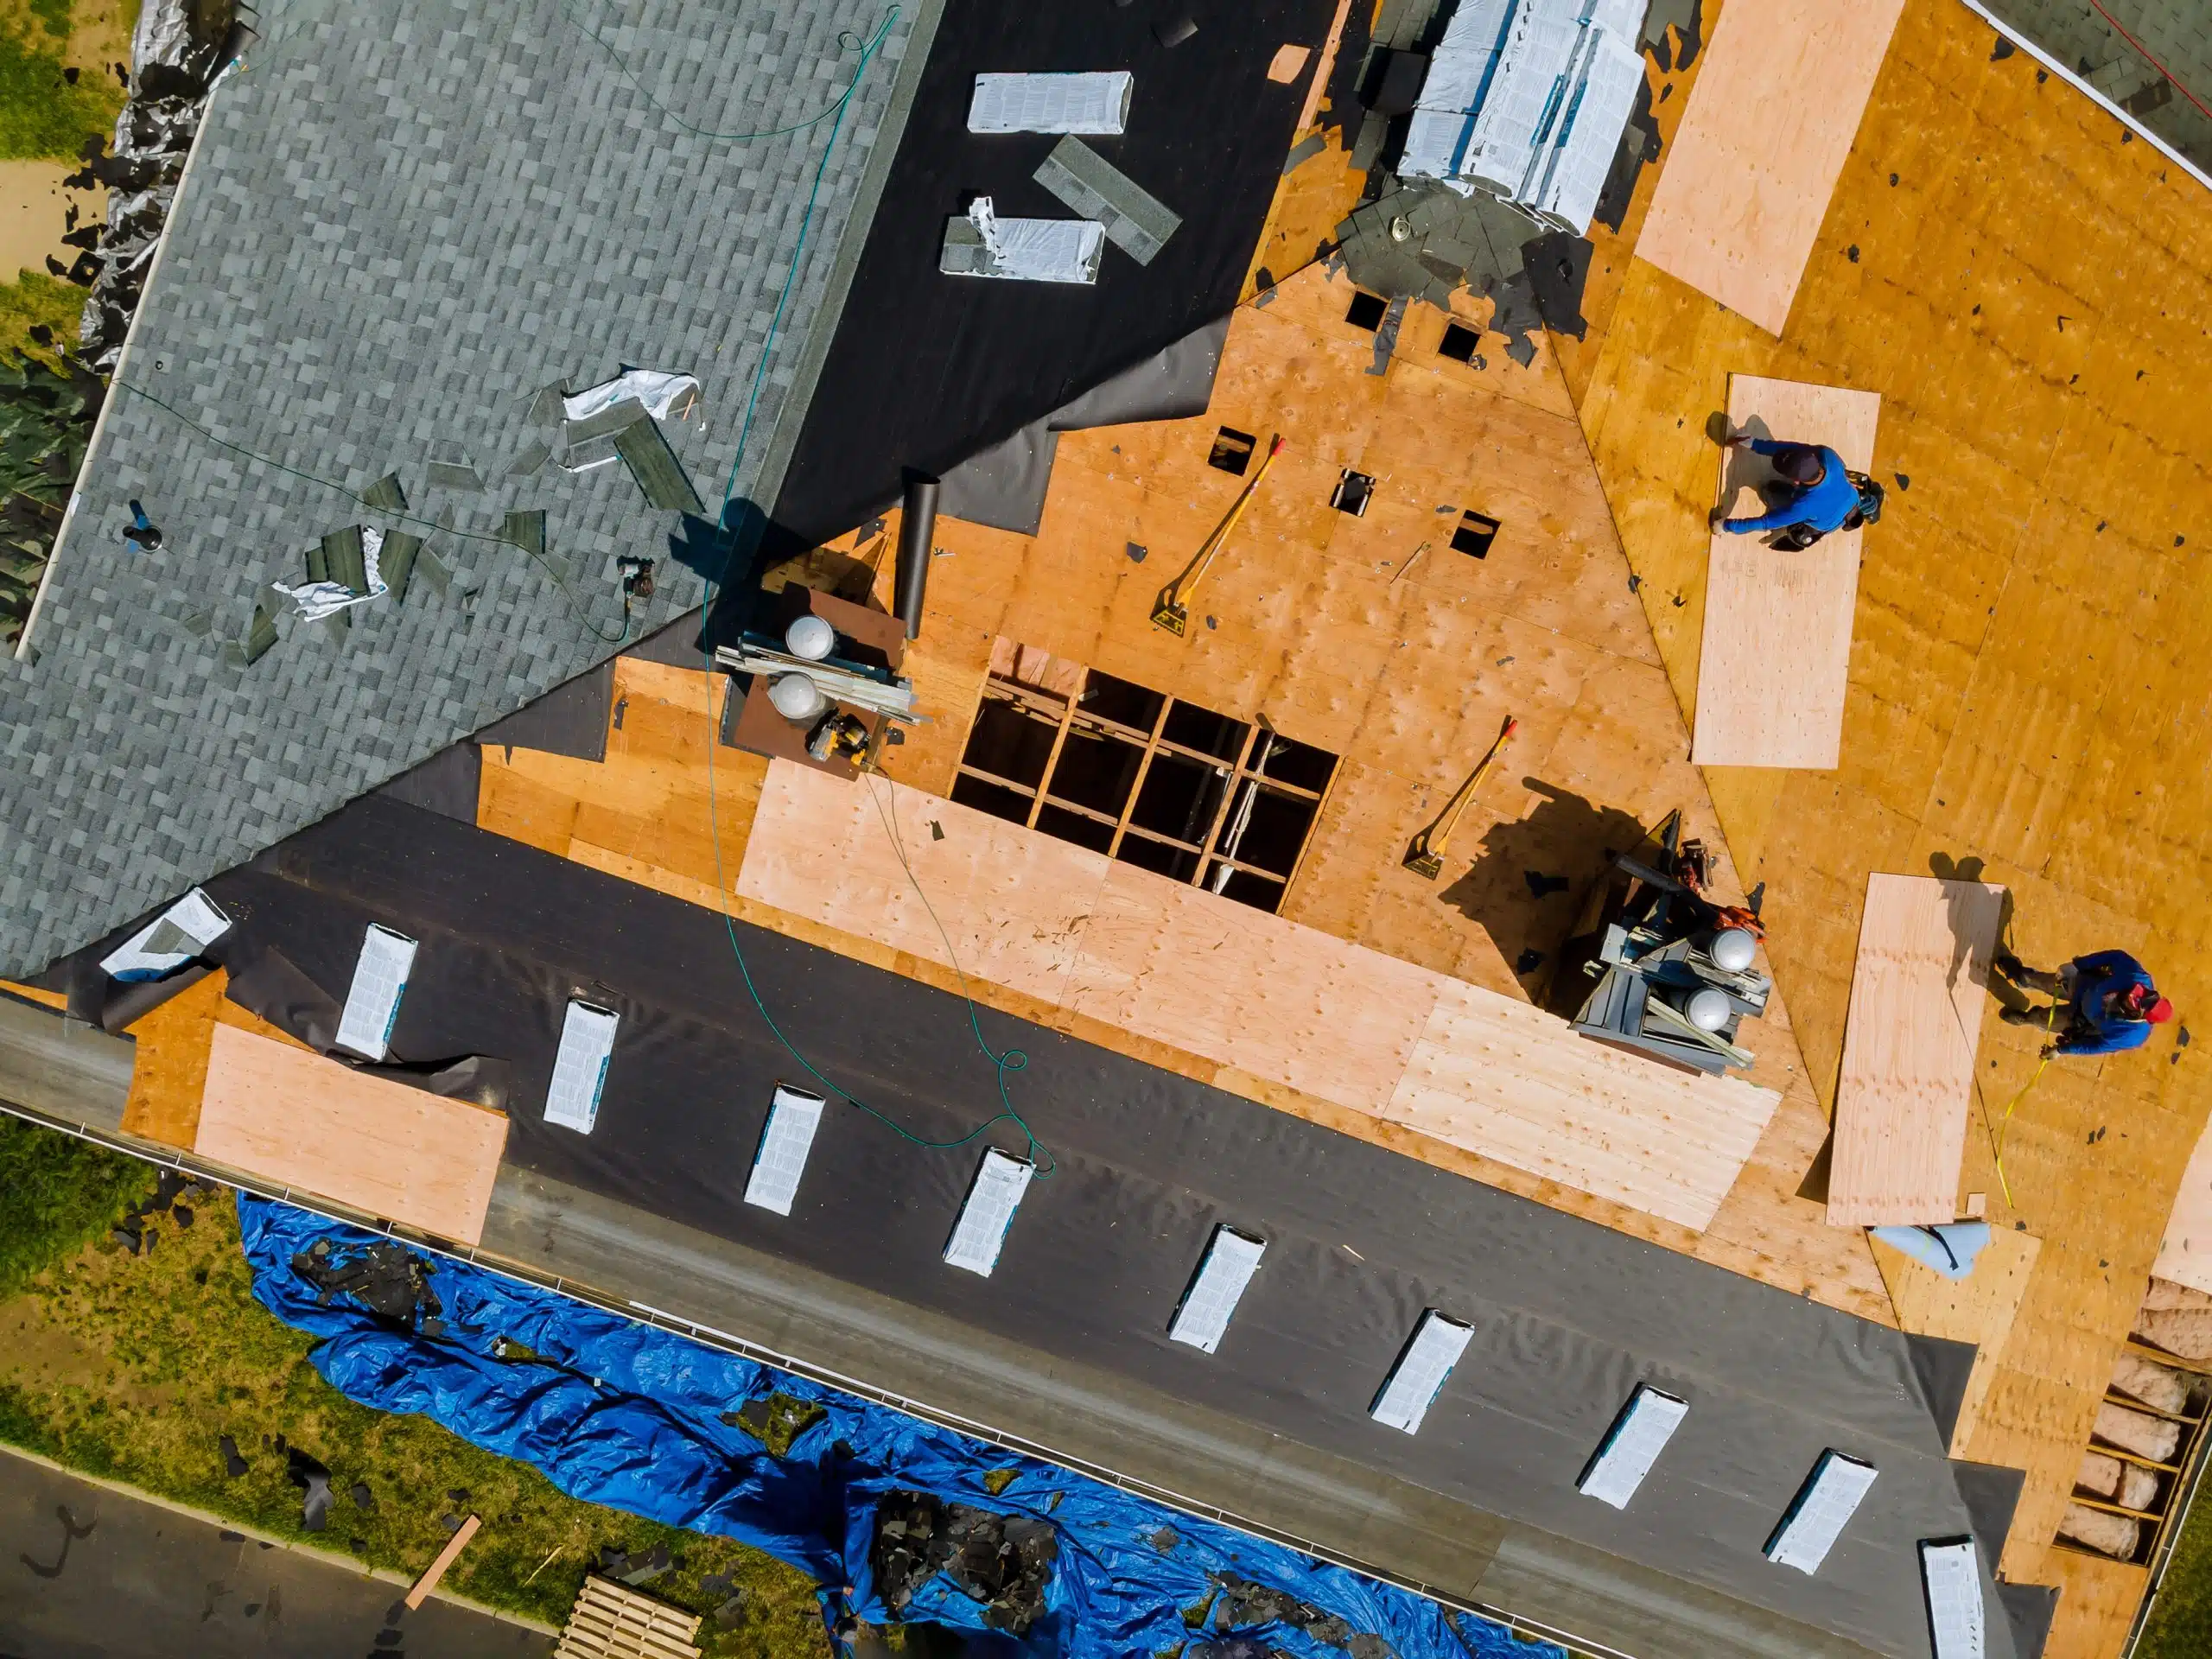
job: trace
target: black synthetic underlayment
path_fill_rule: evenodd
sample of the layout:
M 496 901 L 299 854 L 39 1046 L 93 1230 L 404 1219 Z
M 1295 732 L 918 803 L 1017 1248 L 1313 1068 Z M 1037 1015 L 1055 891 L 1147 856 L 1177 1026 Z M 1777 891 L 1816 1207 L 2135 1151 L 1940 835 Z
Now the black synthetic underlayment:
M 1967 1388 L 1977 1349 L 1974 1344 L 1916 1334 L 1909 1338 L 1913 1364 L 1940 1434 L 1947 1448 L 1951 1442 Z
M 385 785 L 377 791 L 389 798 L 471 824 L 476 822 L 480 788 L 480 752 L 474 742 L 464 741 L 441 751 Z
M 1916 1541 L 1967 1533 L 1970 1524 L 1905 1340 L 1896 1332 L 988 1009 L 978 1014 L 988 1039 L 1029 1054 L 1010 1087 L 1058 1167 L 1030 1187 L 990 1280 L 945 1268 L 939 1256 L 982 1151 L 928 1152 L 840 1103 L 826 1116 L 788 1219 L 740 1202 L 775 1082 L 809 1083 L 750 1005 L 722 916 L 401 804 L 369 797 L 208 886 L 239 918 L 240 951 L 276 950 L 332 996 L 347 982 L 365 923 L 378 919 L 423 941 L 392 1039 L 401 1056 L 485 1051 L 513 1064 L 509 1162 L 1358 1461 L 1485 1511 L 1519 1519 L 1896 1655 L 1927 1652 Z M 958 997 L 741 923 L 734 932 L 785 1030 L 825 1071 L 926 1140 L 960 1136 L 996 1109 L 993 1068 L 977 1053 Z M 1881 1478 L 1817 1577 L 1772 1567 L 1758 1552 L 1821 1452 L 1832 1446 L 1874 1462 Z M 1627 1512 L 1578 1496 L 1571 1485 L 1634 1384 L 1648 1379 L 1691 1401 L 1691 1414 Z M 1216 1356 L 1169 1343 L 1165 1327 L 1216 1223 L 1232 1222 L 1268 1239 L 1267 1256 Z M 623 1016 L 594 1135 L 545 1125 L 540 1112 L 565 1003 L 581 995 Z M 1416 1438 L 1376 1425 L 1366 1411 L 1423 1308 L 1471 1321 L 1473 1344 Z M 1023 1138 L 1001 1123 L 988 1141 L 1019 1152 Z
M 607 727 L 613 690 L 613 667 L 612 659 L 544 693 L 475 734 L 475 742 L 488 747 L 509 746 L 598 762 L 605 760 Z
M 1954 1471 L 1960 1493 L 1970 1516 L 1973 1534 L 1980 1546 L 1985 1559 L 1993 1561 L 2001 1559 L 2012 1521 L 2024 1484 L 2024 1471 L 2002 1465 L 1955 1461 Z
M 2001 1583 L 1998 1587 L 1999 1598 L 2011 1630 L 2017 1659 L 2042 1659 L 2055 1613 L 2058 1591 L 2053 1586 Z
M 340 996 L 327 993 L 256 931 L 236 930 L 209 950 L 228 969 L 225 996 L 330 1058 L 370 1077 L 405 1084 L 443 1097 L 465 1099 L 488 1109 L 506 1110 L 512 1070 L 505 1059 L 469 1052 L 435 1057 L 415 1050 L 413 1058 L 395 1044 L 385 1061 L 373 1062 L 334 1048 L 343 1007 Z M 340 985 L 350 985 L 352 969 L 349 965 Z M 353 949 L 358 957 L 361 939 L 355 934 Z
M 1033 536 L 1039 528 L 1059 432 L 1190 417 L 1207 410 L 1230 322 L 1227 316 L 1216 320 L 944 474 L 939 509 L 948 516 Z
M 772 515 L 778 531 L 814 545 L 843 532 L 898 500 L 903 467 L 938 476 L 1234 308 L 1290 144 L 1306 85 L 1270 83 L 1266 67 L 1283 42 L 1321 41 L 1337 9 L 1329 0 L 1190 0 L 1197 35 L 1172 49 L 1154 37 L 1155 8 L 1090 0 L 949 0 Z M 937 270 L 945 223 L 978 194 L 989 194 L 1001 217 L 1067 218 L 1067 211 L 1031 176 L 1057 140 L 1050 135 L 973 135 L 965 124 L 976 73 L 1115 70 L 1132 71 L 1135 87 L 1126 135 L 1084 141 L 1183 219 L 1181 226 L 1148 267 L 1109 247 L 1093 286 L 946 276 Z M 1360 41 L 1348 38 L 1344 53 L 1356 67 Z

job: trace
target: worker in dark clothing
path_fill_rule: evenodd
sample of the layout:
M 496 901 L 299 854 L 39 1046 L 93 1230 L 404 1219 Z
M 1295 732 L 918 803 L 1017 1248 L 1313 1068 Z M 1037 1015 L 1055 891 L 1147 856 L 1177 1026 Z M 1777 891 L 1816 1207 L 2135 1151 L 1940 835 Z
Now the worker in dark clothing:
M 2113 949 L 2075 958 L 2054 974 L 2028 968 L 2009 951 L 1999 951 L 1993 962 L 1997 971 L 2017 985 L 2052 996 L 2055 1004 L 2046 1010 L 2002 1008 L 1999 1017 L 2007 1023 L 2037 1027 L 2059 1033 L 2044 1052 L 2079 1056 L 2100 1055 L 2139 1048 L 2147 1042 L 2152 1025 L 2168 1022 L 2175 1016 L 2171 1003 L 2159 994 L 2144 967 L 2127 953 Z
M 1823 535 L 1878 517 L 1879 486 L 1853 478 L 1835 450 L 1823 446 L 1771 441 L 1738 433 L 1726 441 L 1729 449 L 1747 449 L 1770 461 L 1777 480 L 1764 487 L 1769 512 L 1751 518 L 1726 518 L 1722 508 L 1713 510 L 1718 529 L 1737 535 L 1782 531 L 1789 545 L 1805 548 Z M 1869 512 L 1866 495 L 1870 490 L 1874 495 L 1873 510 Z

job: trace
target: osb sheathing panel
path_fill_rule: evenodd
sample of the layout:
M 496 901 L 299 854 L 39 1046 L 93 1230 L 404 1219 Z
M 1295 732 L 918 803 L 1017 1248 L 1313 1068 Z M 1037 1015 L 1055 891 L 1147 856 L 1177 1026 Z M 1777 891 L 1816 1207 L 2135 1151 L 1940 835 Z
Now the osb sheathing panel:
M 2066 1548 L 2049 1550 L 2036 1582 L 2056 1586 L 2060 1592 L 2044 1651 L 2045 1659 L 2119 1659 L 2149 1583 L 2148 1569 Z M 2016 1515 L 2012 1537 L 2020 1537 L 2021 1522 Z
M 194 1143 L 214 1027 L 224 1005 L 228 975 L 219 969 L 144 1014 L 128 1029 L 135 1046 L 131 1082 L 120 1128 L 125 1133 L 187 1150 Z
M 1852 385 L 1882 396 L 1885 518 L 1866 535 L 1841 767 L 1829 774 L 1713 771 L 1710 788 L 1745 880 L 1768 881 L 1770 950 L 1822 1100 L 1834 1087 L 1865 877 L 1876 868 L 1964 875 L 2011 890 L 2014 948 L 2041 967 L 2107 944 L 2135 950 L 2186 1013 L 2205 981 L 2212 785 L 2201 759 L 2212 735 L 2212 573 L 2191 559 L 2212 527 L 2208 277 L 2212 276 L 2212 197 L 2023 54 L 1993 61 L 1991 31 L 1949 0 L 1910 0 L 1779 341 L 1606 240 L 1585 300 L 1591 335 L 1563 346 L 1588 435 L 1678 702 L 1694 701 L 1713 452 L 1701 430 L 1732 372 Z M 1987 1020 L 1961 1190 L 1984 1192 L 1997 1225 L 2021 1223 L 2045 1241 L 1984 1410 L 1975 1454 L 2030 1471 L 2005 1567 L 2013 1578 L 2049 1579 L 2046 1548 L 2208 1103 L 2197 1059 L 2162 1032 L 2148 1053 L 2053 1063 L 2012 1116 L 1999 1181 L 1986 1130 L 2033 1072 L 2035 1037 Z

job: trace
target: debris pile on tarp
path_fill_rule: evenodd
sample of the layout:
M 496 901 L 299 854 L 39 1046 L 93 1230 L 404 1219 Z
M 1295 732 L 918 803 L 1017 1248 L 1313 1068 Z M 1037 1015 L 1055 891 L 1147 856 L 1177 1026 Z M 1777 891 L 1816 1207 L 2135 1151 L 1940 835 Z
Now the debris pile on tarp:
M 113 371 L 149 270 L 214 78 L 231 59 L 236 9 L 230 0 L 144 0 L 132 39 L 132 86 L 115 129 L 112 153 L 96 135 L 80 153 L 86 167 L 64 181 L 77 188 L 105 186 L 108 194 L 107 219 L 95 245 L 69 267 L 54 273 L 91 287 L 79 327 L 83 357 L 103 373 Z
M 285 1205 L 239 1194 L 241 1234 L 258 1300 L 288 1323 L 321 1337 L 312 1363 L 340 1393 L 378 1410 L 424 1414 L 481 1447 L 531 1463 L 568 1494 L 671 1525 L 742 1540 L 806 1573 L 823 1586 L 825 1618 L 993 1630 L 1067 1659 L 1206 1651 L 1266 1653 L 1297 1659 L 1565 1659 L 1559 1649 L 1520 1643 L 1503 1627 L 1263 1541 L 665 1331 Z M 780 1456 L 747 1421 L 788 1442 Z M 1202 1634 L 1185 1610 L 1209 1608 Z
M 340 1294 L 349 1295 L 375 1313 L 412 1328 L 423 1327 L 434 1336 L 443 1308 L 429 1281 L 429 1265 L 423 1257 L 390 1240 L 378 1240 L 359 1250 L 334 1250 L 329 1239 L 320 1239 L 292 1259 L 292 1269 L 319 1292 L 319 1305 L 328 1307 Z
M 878 1507 L 876 1536 L 870 1556 L 878 1591 L 893 1611 L 903 1618 L 917 1592 L 942 1573 L 982 1607 L 984 1624 L 1019 1635 L 1027 1631 L 1046 1612 L 1046 1594 L 1057 1552 L 1057 1539 L 1050 1524 L 1022 1516 L 1001 1514 L 969 1505 L 942 1503 L 928 1494 L 899 1491 L 887 1496 Z

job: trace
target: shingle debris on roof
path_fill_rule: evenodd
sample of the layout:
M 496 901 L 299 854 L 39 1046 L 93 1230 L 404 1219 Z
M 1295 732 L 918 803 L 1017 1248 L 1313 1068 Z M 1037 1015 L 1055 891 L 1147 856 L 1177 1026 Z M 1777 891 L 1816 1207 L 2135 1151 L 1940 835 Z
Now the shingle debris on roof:
M 400 0 L 387 8 L 327 8 L 266 31 L 251 67 L 216 91 L 120 379 L 54 569 L 34 637 L 36 662 L 0 663 L 0 973 L 25 975 L 320 817 L 613 652 L 622 641 L 623 600 L 612 580 L 563 588 L 546 568 L 499 543 L 500 513 L 438 478 L 404 510 L 358 501 L 361 481 L 429 452 L 524 457 L 553 541 L 578 571 L 611 570 L 620 554 L 660 555 L 672 524 L 620 475 L 548 470 L 529 398 L 550 381 L 588 385 L 632 361 L 693 365 L 710 409 L 741 407 L 776 308 L 830 123 L 748 143 L 706 137 L 804 123 L 834 105 L 886 14 L 879 0 L 661 0 L 599 16 L 595 41 L 553 0 L 490 12 L 443 0 Z M 457 504 L 443 557 L 457 563 L 474 606 L 373 603 L 356 616 L 342 676 L 315 632 L 293 639 L 257 601 L 271 578 L 296 582 L 300 550 L 346 515 L 418 535 Z M 912 9 L 900 12 L 845 112 L 828 161 L 774 353 L 787 369 L 804 351 L 898 74 Z M 729 474 L 738 422 L 671 431 L 692 476 Z M 125 563 L 101 539 L 138 497 L 168 532 L 162 549 Z M 736 489 L 749 493 L 788 394 L 785 375 L 771 365 Z M 701 602 L 700 581 L 671 562 L 636 624 L 641 632 Z M 195 608 L 239 619 L 200 638 L 163 620 Z M 446 569 L 424 548 L 410 569 L 442 590 Z

